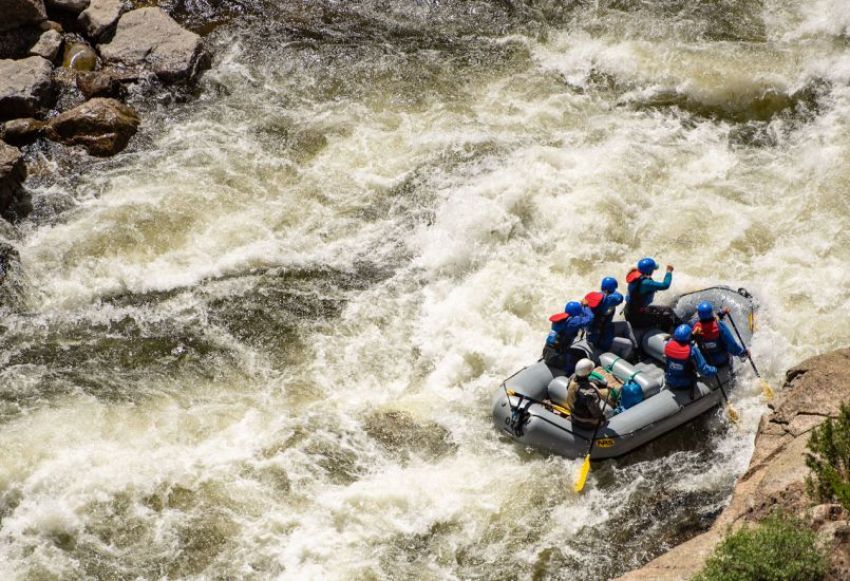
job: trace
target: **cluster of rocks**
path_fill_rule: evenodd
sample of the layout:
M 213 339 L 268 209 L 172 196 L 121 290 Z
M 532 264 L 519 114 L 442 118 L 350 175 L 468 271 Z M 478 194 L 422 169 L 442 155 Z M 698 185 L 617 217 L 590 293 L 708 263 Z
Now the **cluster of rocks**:
M 805 477 L 810 474 L 805 461 L 810 431 L 829 417 L 838 417 L 841 403 L 850 401 L 850 349 L 845 348 L 808 359 L 788 371 L 785 385 L 771 404 L 771 412 L 763 416 L 757 433 L 754 452 L 747 472 L 739 479 L 729 503 L 710 530 L 678 546 L 638 569 L 621 577 L 616 581 L 684 581 L 695 576 L 727 533 L 747 523 L 758 523 L 776 510 L 799 517 L 815 531 L 824 545 L 829 548 L 830 566 L 826 581 L 850 580 L 850 515 L 838 505 L 829 504 L 813 506 L 805 491 Z
M 155 80 L 157 85 L 193 81 L 211 62 L 200 36 L 182 27 L 160 8 L 153 6 L 135 8 L 125 0 L 45 0 L 0 0 L 0 152 L 0 215 L 13 218 L 19 216 L 26 170 L 22 152 L 18 148 L 43 138 L 70 146 L 80 146 L 93 156 L 110 156 L 124 149 L 138 128 L 140 119 L 135 110 L 121 100 L 127 96 L 127 87 L 142 80 Z

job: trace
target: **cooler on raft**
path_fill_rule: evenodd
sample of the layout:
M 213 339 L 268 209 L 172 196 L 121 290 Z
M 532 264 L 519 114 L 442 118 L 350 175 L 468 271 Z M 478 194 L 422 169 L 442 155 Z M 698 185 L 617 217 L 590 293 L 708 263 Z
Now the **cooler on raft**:
M 723 402 L 718 382 L 728 391 L 732 384 L 731 368 L 721 368 L 717 377 L 699 378 L 695 388 L 689 391 L 670 390 L 664 386 L 664 346 L 670 335 L 658 329 L 649 329 L 635 336 L 645 357 L 640 363 L 631 364 L 610 353 L 597 353 L 584 341 L 572 345 L 621 382 L 631 381 L 638 385 L 643 393 L 643 401 L 607 418 L 599 429 L 591 455 L 591 459 L 603 459 L 621 456 L 694 419 Z M 493 399 L 493 421 L 496 429 L 522 444 L 571 458 L 583 457 L 587 452 L 593 431 L 572 425 L 569 415 L 561 408 L 546 404 L 550 382 L 566 382 L 567 377 L 540 361 L 521 370 L 503 382 Z M 711 301 L 717 310 L 728 307 L 745 343 L 751 339 L 757 302 L 746 290 L 719 286 L 679 296 L 674 308 L 678 316 L 686 321 L 694 316 L 698 304 L 703 301 Z

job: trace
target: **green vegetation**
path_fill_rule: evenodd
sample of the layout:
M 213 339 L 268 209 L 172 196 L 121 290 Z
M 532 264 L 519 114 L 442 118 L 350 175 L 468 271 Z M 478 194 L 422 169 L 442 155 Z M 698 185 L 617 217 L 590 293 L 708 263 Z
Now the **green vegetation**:
M 779 514 L 773 514 L 758 525 L 745 527 L 730 535 L 717 547 L 704 568 L 694 581 L 814 581 L 822 579 L 828 570 L 829 562 L 825 551 L 817 543 L 815 534 L 800 520 Z
M 807 454 L 806 463 L 813 473 L 806 479 L 807 491 L 812 499 L 820 503 L 836 501 L 850 511 L 850 406 L 842 404 L 838 418 L 834 420 L 830 418 L 813 430 L 807 446 L 811 452 Z

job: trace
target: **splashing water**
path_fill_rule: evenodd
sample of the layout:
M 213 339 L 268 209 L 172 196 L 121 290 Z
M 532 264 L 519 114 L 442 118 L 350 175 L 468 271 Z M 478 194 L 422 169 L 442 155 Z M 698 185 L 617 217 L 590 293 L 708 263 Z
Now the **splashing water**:
M 683 292 L 719 283 L 747 287 L 763 304 L 752 353 L 774 383 L 799 358 L 847 344 L 850 332 L 836 315 L 849 307 L 850 59 L 847 11 L 843 2 L 534 2 L 372 2 L 259 5 L 209 36 L 218 56 L 197 101 L 169 109 L 151 105 L 137 149 L 91 169 L 66 186 L 38 187 L 35 214 L 16 242 L 23 270 L 2 310 L 0 388 L 0 572 L 25 578 L 141 577 L 266 578 L 607 578 L 637 566 L 711 524 L 748 461 L 753 431 L 764 408 L 757 385 L 746 376 L 732 398 L 744 417 L 744 431 L 730 429 L 719 414 L 701 419 L 624 459 L 596 467 L 581 498 L 570 490 L 577 463 L 520 449 L 490 429 L 489 399 L 501 379 L 539 356 L 550 313 L 647 254 L 677 266 L 673 290 Z

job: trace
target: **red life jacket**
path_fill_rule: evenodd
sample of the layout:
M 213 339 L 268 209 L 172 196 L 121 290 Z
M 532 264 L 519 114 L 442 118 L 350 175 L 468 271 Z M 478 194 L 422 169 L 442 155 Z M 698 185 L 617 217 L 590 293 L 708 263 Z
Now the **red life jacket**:
M 672 389 L 682 389 L 692 386 L 696 378 L 696 372 L 694 364 L 691 359 L 691 347 L 690 343 L 682 344 L 675 340 L 669 340 L 665 346 L 664 352 L 666 357 L 665 374 L 665 384 Z
M 709 354 L 715 353 L 722 348 L 720 341 L 720 332 L 719 323 L 715 317 L 708 321 L 699 321 L 694 327 L 695 337 L 701 348 Z M 701 333 L 696 331 L 701 329 Z
M 636 268 L 632 268 L 628 273 L 626 277 L 628 297 L 628 302 L 627 306 L 632 313 L 642 312 L 645 308 L 645 301 L 644 297 L 640 292 L 641 281 L 647 277 Z
M 682 344 L 675 340 L 670 339 L 666 344 L 664 351 L 665 357 L 680 361 L 690 360 L 690 356 L 691 348 L 689 344 Z
M 608 313 L 602 312 L 601 307 L 607 295 L 603 292 L 589 292 L 584 298 L 594 315 L 594 320 L 589 330 L 592 335 L 601 335 L 608 324 L 613 319 L 614 313 Z
M 606 296 L 604 292 L 591 292 L 587 294 L 584 297 L 590 309 L 596 309 L 604 299 Z

